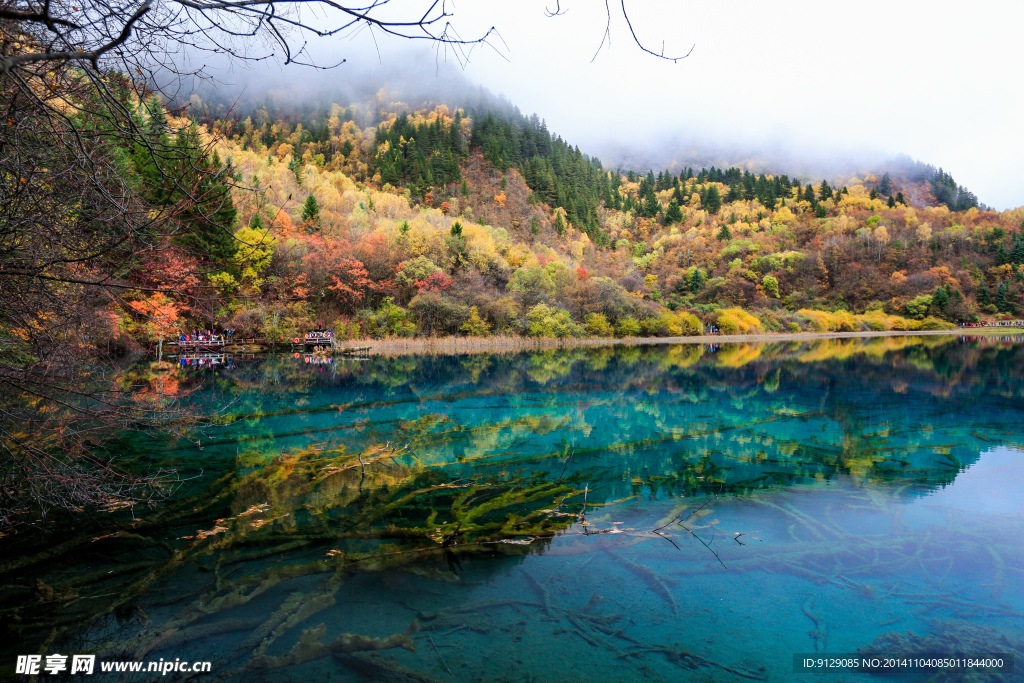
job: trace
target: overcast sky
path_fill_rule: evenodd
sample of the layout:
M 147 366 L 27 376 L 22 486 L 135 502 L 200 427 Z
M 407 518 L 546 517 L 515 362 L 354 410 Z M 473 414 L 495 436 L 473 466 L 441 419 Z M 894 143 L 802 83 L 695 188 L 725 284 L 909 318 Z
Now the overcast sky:
M 538 113 L 555 133 L 606 161 L 618 145 L 664 148 L 666 140 L 699 141 L 712 145 L 735 144 L 756 149 L 781 145 L 813 155 L 904 154 L 945 169 L 997 210 L 1024 205 L 1024 91 L 1019 84 L 1024 70 L 1020 36 L 1024 26 L 1024 1 L 1015 0 L 966 3 L 863 0 L 854 3 L 813 0 L 731 0 L 716 2 L 681 0 L 626 0 L 630 18 L 639 37 L 654 50 L 675 57 L 694 47 L 690 57 L 673 64 L 642 53 L 632 40 L 616 0 L 612 0 L 611 43 L 591 62 L 604 32 L 606 17 L 601 0 L 562 0 L 563 16 L 545 17 L 545 7 L 555 9 L 555 1 L 462 0 L 455 5 L 453 23 L 464 37 L 478 35 L 495 24 L 508 49 L 498 40 L 507 61 L 494 50 L 475 48 L 463 76 L 511 100 L 525 113 Z M 384 66 L 391 69 L 409 59 L 407 45 L 377 37 Z M 341 49 L 351 58 L 375 49 L 366 31 Z

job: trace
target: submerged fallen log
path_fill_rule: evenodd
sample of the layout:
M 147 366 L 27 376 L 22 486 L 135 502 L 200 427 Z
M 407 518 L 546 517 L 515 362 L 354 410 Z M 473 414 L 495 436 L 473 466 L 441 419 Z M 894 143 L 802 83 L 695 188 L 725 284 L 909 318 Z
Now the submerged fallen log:
M 634 562 L 624 557 L 613 551 L 607 551 L 608 556 L 639 578 L 658 595 L 666 601 L 673 613 L 678 613 L 678 609 L 676 601 L 673 594 L 666 585 L 665 580 L 655 572 L 643 565 Z
M 633 649 L 620 656 L 624 658 L 638 657 L 648 653 L 657 653 L 664 654 L 670 662 L 685 669 L 695 669 L 701 667 L 716 668 L 750 680 L 767 680 L 767 675 L 760 670 L 757 672 L 722 664 L 689 652 L 676 646 L 676 648 L 660 647 L 648 647 Z
M 382 683 L 441 683 L 441 681 L 416 670 L 379 655 L 355 653 L 335 653 L 334 658 L 346 667 L 361 674 L 370 680 Z

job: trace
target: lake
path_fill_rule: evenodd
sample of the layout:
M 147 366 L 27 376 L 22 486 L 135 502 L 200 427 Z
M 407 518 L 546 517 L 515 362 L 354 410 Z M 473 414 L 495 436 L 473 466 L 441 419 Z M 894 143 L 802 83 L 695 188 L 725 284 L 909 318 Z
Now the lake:
M 116 511 L 120 526 L 104 533 L 85 527 L 54 535 L 41 556 L 7 538 L 0 592 L 5 619 L 4 670 L 11 673 L 16 654 L 94 653 L 100 661 L 211 662 L 204 680 L 559 681 L 881 680 L 880 674 L 854 668 L 795 674 L 795 660 L 875 655 L 879 658 L 998 657 L 1017 665 L 983 675 L 924 669 L 896 672 L 907 680 L 1024 680 L 1024 344 L 1014 340 L 930 336 L 760 344 L 586 347 L 516 353 L 329 360 L 292 355 L 187 364 L 146 381 L 205 414 L 209 423 L 181 441 L 127 434 L 112 444 L 134 468 L 175 468 L 183 481 L 171 501 L 153 510 Z M 154 673 L 116 674 L 124 680 L 154 680 Z

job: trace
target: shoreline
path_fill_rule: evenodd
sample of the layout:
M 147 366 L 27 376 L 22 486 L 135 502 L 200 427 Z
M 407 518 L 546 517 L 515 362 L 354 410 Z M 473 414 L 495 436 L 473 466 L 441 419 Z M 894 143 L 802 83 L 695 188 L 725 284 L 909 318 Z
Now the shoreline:
M 820 340 L 920 336 L 975 336 L 1024 335 L 1024 328 L 983 327 L 979 328 L 956 328 L 949 330 L 827 332 L 773 333 L 730 335 L 706 335 L 683 337 L 592 338 L 559 340 L 512 337 L 453 337 L 422 339 L 351 340 L 342 347 L 365 349 L 366 355 L 391 356 L 418 354 L 435 355 L 513 352 L 559 348 L 623 345 L 627 346 L 687 344 L 801 342 Z

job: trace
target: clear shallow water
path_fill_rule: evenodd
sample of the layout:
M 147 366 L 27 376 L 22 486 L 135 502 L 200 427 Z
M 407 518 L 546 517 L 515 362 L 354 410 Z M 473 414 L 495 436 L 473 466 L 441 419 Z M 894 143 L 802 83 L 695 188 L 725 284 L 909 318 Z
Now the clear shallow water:
M 832 341 L 802 344 L 595 348 L 493 356 L 409 357 L 313 365 L 291 357 L 178 370 L 173 387 L 197 387 L 190 398 L 220 423 L 193 436 L 202 446 L 125 441 L 122 448 L 191 476 L 176 502 L 131 533 L 83 544 L 72 558 L 45 562 L 21 573 L 78 595 L 25 618 L 15 637 L 35 651 L 52 635 L 48 651 L 97 652 L 101 658 L 214 660 L 213 673 L 238 680 L 801 680 L 793 671 L 793 653 L 850 653 L 873 645 L 880 652 L 1015 653 L 1024 672 L 1024 458 L 1021 435 L 1024 353 L 1019 345 L 932 337 Z M 81 614 L 81 621 L 46 631 L 56 614 Z M 840 673 L 830 680 L 870 680 L 869 674 Z M 388 646 L 349 657 L 336 651 Z M 346 632 L 382 640 L 337 639 Z

